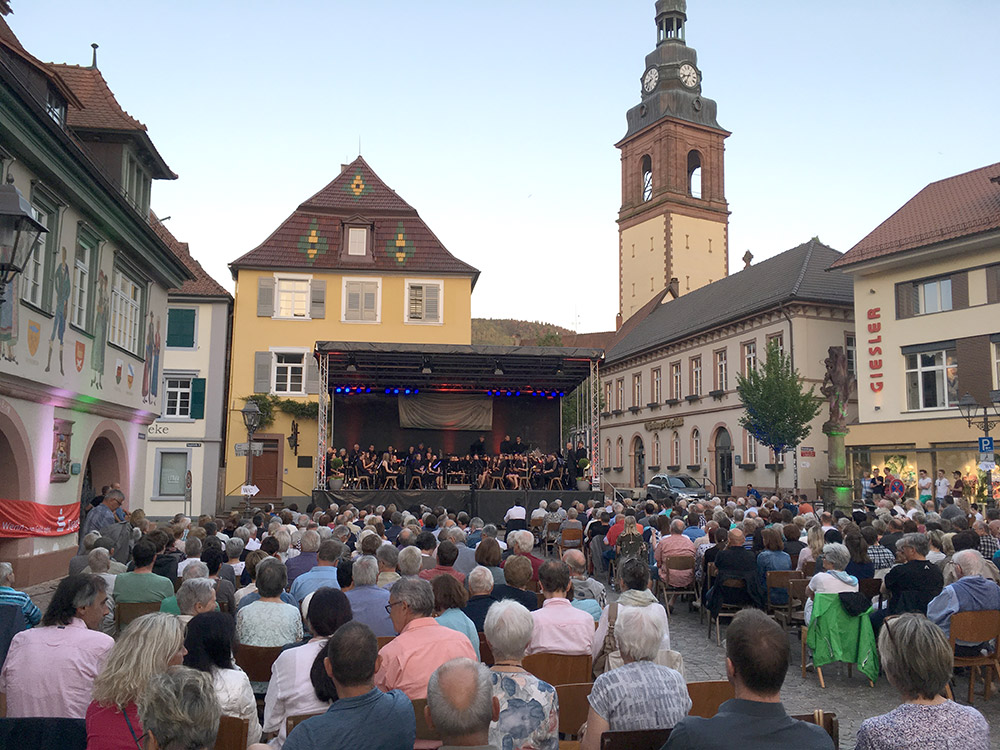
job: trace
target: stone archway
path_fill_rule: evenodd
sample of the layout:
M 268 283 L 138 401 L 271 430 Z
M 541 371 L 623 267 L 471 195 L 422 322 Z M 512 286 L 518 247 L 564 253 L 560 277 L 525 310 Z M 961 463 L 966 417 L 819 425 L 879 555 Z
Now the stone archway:
M 731 436 L 726 427 L 718 427 L 713 443 L 714 448 L 715 480 L 718 493 L 723 497 L 731 494 L 733 482 L 733 444 Z
M 96 426 L 82 462 L 79 492 L 81 503 L 86 503 L 106 485 L 119 484 L 126 497 L 125 509 L 135 506 L 130 495 L 131 490 L 127 445 L 120 427 L 109 419 Z
M 27 431 L 21 420 L 8 402 L 0 399 L 0 498 L 35 501 L 34 484 L 34 460 Z
M 630 453 L 632 460 L 632 487 L 645 487 L 645 452 L 643 440 L 640 436 L 635 436 L 632 441 Z

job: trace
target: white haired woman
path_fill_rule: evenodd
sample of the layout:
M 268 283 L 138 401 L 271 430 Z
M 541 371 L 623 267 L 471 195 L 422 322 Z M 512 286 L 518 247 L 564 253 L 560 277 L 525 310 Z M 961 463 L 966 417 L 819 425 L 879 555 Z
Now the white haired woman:
M 809 625 L 815 595 L 821 593 L 831 593 L 835 594 L 859 591 L 858 579 L 847 573 L 846 568 L 851 561 L 851 554 L 845 545 L 840 543 L 832 543 L 823 545 L 822 554 L 824 570 L 815 574 L 807 585 L 808 591 L 808 598 L 805 608 L 805 623 Z
M 590 705 L 586 727 L 581 742 L 581 750 L 598 750 L 602 734 L 607 731 L 658 729 L 671 728 L 687 714 L 692 705 L 683 676 L 675 670 L 655 663 L 663 637 L 663 621 L 653 607 L 632 607 L 623 610 L 618 617 L 615 634 L 624 665 L 600 675 L 595 681 L 589 697 Z
M 534 622 L 531 613 L 522 605 L 510 599 L 497 602 L 490 607 L 485 619 L 484 632 L 494 656 L 494 666 L 490 669 L 493 693 L 500 703 L 499 719 L 490 725 L 490 746 L 514 750 L 558 750 L 558 700 L 554 688 L 526 671 L 521 664 L 533 634 Z
M 941 629 L 921 614 L 908 613 L 886 620 L 882 626 L 878 641 L 881 663 L 890 684 L 902 694 L 904 702 L 893 711 L 863 721 L 857 735 L 856 750 L 877 750 L 900 747 L 959 747 L 965 750 L 986 750 L 990 747 L 989 726 L 982 714 L 974 708 L 957 704 L 942 695 L 953 671 L 953 654 L 948 640 Z

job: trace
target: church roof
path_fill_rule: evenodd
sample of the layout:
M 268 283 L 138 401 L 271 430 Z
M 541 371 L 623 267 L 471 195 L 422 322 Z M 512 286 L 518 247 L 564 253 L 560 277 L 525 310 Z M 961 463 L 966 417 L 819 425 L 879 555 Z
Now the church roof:
M 391 271 L 473 276 L 473 284 L 480 271 L 451 254 L 423 221 L 415 210 L 382 181 L 362 158 L 358 157 L 329 184 L 304 202 L 260 245 L 231 263 L 230 269 L 253 268 L 346 270 L 356 272 L 384 272 Z M 346 255 L 343 248 L 345 222 L 356 222 L 375 226 L 370 245 L 372 252 L 364 257 Z
M 609 348 L 606 358 L 607 363 L 614 363 L 648 350 L 691 337 L 696 334 L 792 301 L 809 301 L 830 304 L 853 305 L 853 281 L 846 273 L 825 270 L 842 255 L 815 238 L 805 243 L 736 273 L 674 299 L 667 298 L 667 291 L 662 291 L 626 322 Z
M 1000 229 L 1000 162 L 929 184 L 834 263 L 833 267 L 842 268 L 947 241 L 971 236 Z

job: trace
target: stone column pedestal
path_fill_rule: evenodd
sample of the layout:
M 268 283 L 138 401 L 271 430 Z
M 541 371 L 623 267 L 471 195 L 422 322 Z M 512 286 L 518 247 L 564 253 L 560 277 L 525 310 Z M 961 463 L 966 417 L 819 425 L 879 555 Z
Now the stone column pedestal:
M 829 510 L 836 508 L 849 514 L 853 506 L 853 495 L 854 489 L 847 471 L 845 440 L 847 429 L 829 422 L 823 425 L 823 430 L 828 438 L 828 479 L 822 480 L 819 484 L 825 508 Z

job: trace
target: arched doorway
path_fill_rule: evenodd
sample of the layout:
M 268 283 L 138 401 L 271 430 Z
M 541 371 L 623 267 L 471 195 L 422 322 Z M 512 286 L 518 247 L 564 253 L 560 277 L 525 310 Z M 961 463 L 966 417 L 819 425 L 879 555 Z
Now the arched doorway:
M 10 441 L 4 432 L 0 431 L 0 498 L 13 499 L 24 499 L 18 497 L 20 486 L 20 474 L 17 459 Z
M 733 446 L 731 437 L 727 429 L 719 428 L 716 433 L 715 445 L 716 486 L 720 495 L 729 495 L 732 489 L 733 479 Z
M 120 429 L 115 423 L 108 420 L 98 426 L 84 455 L 80 479 L 79 494 L 81 505 L 81 530 L 92 499 L 101 492 L 102 487 L 119 484 L 126 497 L 124 509 L 127 511 L 142 504 L 141 500 L 135 501 L 130 495 L 130 480 L 126 442 Z
M 638 436 L 634 438 L 632 446 L 633 466 L 633 487 L 645 487 L 645 458 L 644 445 L 642 439 Z
M 34 486 L 35 464 L 28 433 L 16 410 L 7 407 L 9 403 L 0 398 L 0 498 L 7 499 L 34 500 Z

